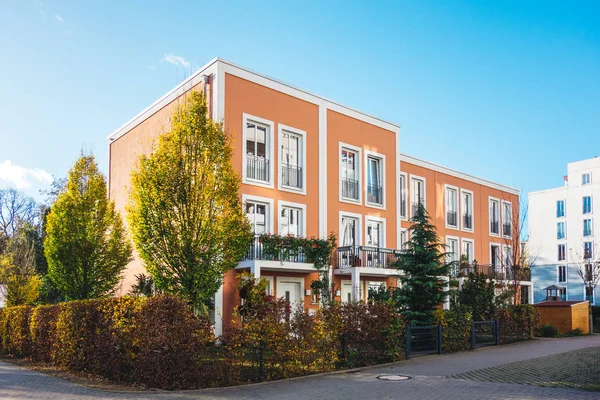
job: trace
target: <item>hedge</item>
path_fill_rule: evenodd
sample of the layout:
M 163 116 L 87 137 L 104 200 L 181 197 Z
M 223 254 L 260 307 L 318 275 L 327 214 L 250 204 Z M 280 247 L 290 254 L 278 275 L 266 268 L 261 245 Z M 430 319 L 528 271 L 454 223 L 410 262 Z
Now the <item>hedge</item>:
M 232 323 L 220 337 L 216 338 L 209 323 L 191 312 L 189 305 L 177 298 L 169 296 L 155 296 L 148 298 L 126 297 L 62 303 L 57 305 L 0 309 L 0 354 L 13 357 L 25 357 L 70 371 L 90 373 L 112 381 L 138 384 L 147 387 L 173 390 L 233 385 L 261 380 L 271 380 L 334 370 L 343 367 L 356 367 L 400 360 L 405 358 L 406 323 L 393 304 L 387 302 L 336 304 L 310 315 L 301 308 L 292 311 L 284 301 L 270 298 L 258 303 L 250 313 Z M 435 312 L 435 321 L 443 326 L 443 352 L 449 352 L 469 349 L 470 314 L 456 309 Z M 504 342 L 532 338 L 537 324 L 535 309 L 529 305 L 498 311 L 501 338 Z

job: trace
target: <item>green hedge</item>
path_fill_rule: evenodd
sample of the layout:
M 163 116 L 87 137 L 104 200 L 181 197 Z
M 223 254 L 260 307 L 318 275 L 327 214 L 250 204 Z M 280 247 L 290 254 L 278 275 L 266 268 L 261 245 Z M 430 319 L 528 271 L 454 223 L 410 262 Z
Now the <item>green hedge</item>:
M 442 324 L 442 353 L 448 353 L 468 350 L 471 346 L 471 330 L 472 318 L 471 313 L 461 308 L 446 310 L 438 310 L 434 312 L 434 324 Z
M 534 306 L 530 305 L 518 305 L 495 311 L 499 326 L 499 335 L 500 343 L 503 344 L 521 340 L 528 340 L 534 338 L 540 322 L 539 316 Z

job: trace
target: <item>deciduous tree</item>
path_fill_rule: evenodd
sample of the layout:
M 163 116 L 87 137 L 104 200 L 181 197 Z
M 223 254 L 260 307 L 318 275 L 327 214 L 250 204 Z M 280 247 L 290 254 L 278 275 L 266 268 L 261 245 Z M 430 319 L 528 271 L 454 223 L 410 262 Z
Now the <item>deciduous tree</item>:
M 222 283 L 224 273 L 235 266 L 242 258 L 251 240 L 251 230 L 243 211 L 239 193 L 240 178 L 233 168 L 231 138 L 219 123 L 214 122 L 207 114 L 205 98 L 199 92 L 191 92 L 173 115 L 171 130 L 160 135 L 151 154 L 141 156 L 136 169 L 132 174 L 128 218 L 136 247 L 158 290 L 179 295 L 185 298 L 199 311 L 205 311 Z
M 48 274 L 61 293 L 69 300 L 99 298 L 113 293 L 121 278 L 122 272 L 131 259 L 132 247 L 126 235 L 122 220 L 115 208 L 114 203 L 108 199 L 105 179 L 98 169 L 97 163 L 92 155 L 82 155 L 69 172 L 65 190 L 58 194 L 47 217 L 46 236 L 44 243 L 44 249 L 48 264 Z

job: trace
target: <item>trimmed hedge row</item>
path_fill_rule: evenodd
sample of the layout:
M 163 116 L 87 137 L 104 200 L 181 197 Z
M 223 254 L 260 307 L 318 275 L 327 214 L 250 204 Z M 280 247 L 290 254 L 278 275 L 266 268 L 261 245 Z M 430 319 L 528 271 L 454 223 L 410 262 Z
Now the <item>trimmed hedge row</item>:
M 495 311 L 499 326 L 499 339 L 501 344 L 510 343 L 516 341 L 533 339 L 535 335 L 540 322 L 539 315 L 536 310 L 532 305 L 517 305 Z

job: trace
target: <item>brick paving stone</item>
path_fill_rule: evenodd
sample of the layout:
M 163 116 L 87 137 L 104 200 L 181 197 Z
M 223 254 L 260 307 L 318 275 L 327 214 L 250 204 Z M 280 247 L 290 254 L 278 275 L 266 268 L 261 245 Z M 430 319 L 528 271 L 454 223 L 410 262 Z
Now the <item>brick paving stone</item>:
M 99 399 L 162 399 L 166 400 L 205 399 L 370 399 L 493 399 L 543 399 L 547 400 L 570 399 L 575 400 L 600 399 L 598 393 L 572 389 L 543 387 L 508 383 L 453 379 L 444 376 L 489 368 L 505 364 L 558 354 L 574 350 L 600 347 L 600 335 L 577 338 L 538 340 L 447 355 L 421 357 L 385 366 L 366 368 L 354 373 L 343 372 L 239 387 L 179 392 L 143 392 L 139 393 L 102 391 L 74 384 L 64 380 L 0 362 L 0 399 L 12 400 L 20 399 L 76 400 Z M 376 379 L 380 374 L 409 374 L 415 379 L 399 382 L 383 381 Z

